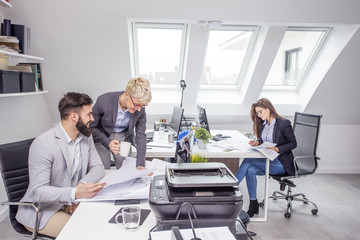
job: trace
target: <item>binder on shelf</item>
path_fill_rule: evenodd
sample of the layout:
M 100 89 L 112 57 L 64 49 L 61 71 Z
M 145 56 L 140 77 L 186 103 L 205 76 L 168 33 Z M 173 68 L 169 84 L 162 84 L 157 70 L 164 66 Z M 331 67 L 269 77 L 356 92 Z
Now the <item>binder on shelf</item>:
M 30 42 L 30 28 L 27 27 L 23 25 L 17 24 L 11 24 L 11 36 L 13 36 L 19 39 L 19 48 L 22 54 L 29 54 Z

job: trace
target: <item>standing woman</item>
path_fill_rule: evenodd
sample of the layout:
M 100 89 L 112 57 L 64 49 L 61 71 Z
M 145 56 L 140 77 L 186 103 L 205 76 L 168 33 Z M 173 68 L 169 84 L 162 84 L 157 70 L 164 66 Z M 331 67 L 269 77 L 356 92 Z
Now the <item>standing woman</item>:
M 111 92 L 99 96 L 93 108 L 93 112 L 94 120 L 90 126 L 92 130 L 95 146 L 106 170 L 110 168 L 110 154 L 113 155 L 115 163 L 117 169 L 121 167 L 122 163 L 125 157 L 119 155 L 120 147 L 120 142 L 124 141 L 133 143 L 137 150 L 137 159 L 136 166 L 140 169 L 144 168 L 145 164 L 146 146 L 146 113 L 145 108 L 152 98 L 149 80 L 141 77 L 137 78 L 132 78 L 127 84 L 125 91 Z
M 252 104 L 250 113 L 253 124 L 253 130 L 255 135 L 258 140 L 250 140 L 249 144 L 252 146 L 257 146 L 265 142 L 276 143 L 276 147 L 268 148 L 279 153 L 278 157 L 272 161 L 270 161 L 269 169 L 269 173 L 273 175 L 280 175 L 286 173 L 290 175 L 295 175 L 295 170 L 293 160 L 294 158 L 292 150 L 296 148 L 297 144 L 293 129 L 289 120 L 282 117 L 278 114 L 270 101 L 265 98 L 261 98 L 256 103 Z M 248 213 L 250 217 L 259 212 L 259 205 L 256 194 L 257 184 L 256 175 L 265 175 L 266 159 L 264 158 L 246 158 L 241 164 L 236 174 L 237 179 L 241 182 L 246 175 L 246 179 L 250 202 Z

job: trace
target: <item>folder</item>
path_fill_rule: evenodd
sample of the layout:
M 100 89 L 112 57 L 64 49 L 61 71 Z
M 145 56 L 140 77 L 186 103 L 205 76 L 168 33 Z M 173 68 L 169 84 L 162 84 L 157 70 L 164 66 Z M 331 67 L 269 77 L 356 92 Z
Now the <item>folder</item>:
M 17 37 L 19 40 L 19 47 L 22 54 L 29 54 L 30 42 L 30 28 L 26 27 L 23 25 L 15 24 L 11 24 L 11 35 Z

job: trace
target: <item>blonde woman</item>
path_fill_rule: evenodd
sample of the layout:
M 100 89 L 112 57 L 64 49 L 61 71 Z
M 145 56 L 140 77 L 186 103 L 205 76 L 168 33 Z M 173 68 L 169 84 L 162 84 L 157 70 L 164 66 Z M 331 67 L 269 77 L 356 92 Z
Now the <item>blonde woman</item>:
M 255 135 L 258 140 L 252 140 L 248 143 L 252 146 L 256 146 L 266 142 L 276 143 L 275 147 L 269 148 L 279 153 L 278 157 L 272 161 L 270 161 L 269 172 L 273 175 L 280 175 L 286 173 L 290 175 L 294 175 L 294 167 L 292 150 L 296 148 L 297 144 L 293 129 L 289 120 L 282 117 L 278 114 L 270 101 L 265 98 L 261 98 L 256 103 L 252 104 L 250 113 L 253 124 L 253 130 Z M 265 175 L 265 158 L 246 158 L 241 164 L 237 173 L 236 174 L 237 179 L 241 182 L 245 176 L 250 200 L 250 204 L 248 212 L 249 216 L 252 217 L 259 212 L 259 204 L 257 200 L 256 193 L 257 182 L 256 175 Z
M 120 156 L 120 142 L 124 141 L 132 143 L 137 149 L 137 161 L 136 166 L 140 169 L 145 166 L 146 144 L 146 115 L 145 108 L 151 100 L 151 90 L 149 80 L 140 77 L 131 79 L 128 83 L 125 91 L 111 92 L 99 96 L 93 108 L 93 112 L 94 120 L 91 125 L 94 140 L 96 148 L 106 169 L 110 169 L 110 154 L 113 154 L 116 168 L 120 168 L 125 157 Z M 135 129 L 135 138 L 134 136 Z

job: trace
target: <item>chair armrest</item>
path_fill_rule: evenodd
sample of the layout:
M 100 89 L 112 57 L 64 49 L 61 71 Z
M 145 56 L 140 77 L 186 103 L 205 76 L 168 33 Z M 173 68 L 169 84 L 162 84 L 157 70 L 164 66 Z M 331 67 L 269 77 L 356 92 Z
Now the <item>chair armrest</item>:
M 18 205 L 33 206 L 34 208 L 38 208 L 38 203 L 24 202 L 12 202 L 6 201 L 8 202 L 2 202 L 1 205 L 16 205 L 20 206 Z
M 38 203 L 28 202 L 12 202 L 8 201 L 6 202 L 2 202 L 1 205 L 16 206 L 16 205 L 18 206 L 22 205 L 23 206 L 31 206 L 35 209 L 36 213 L 36 218 L 35 225 L 33 229 L 32 239 L 36 239 L 37 237 L 38 228 L 39 220 L 40 208 Z

